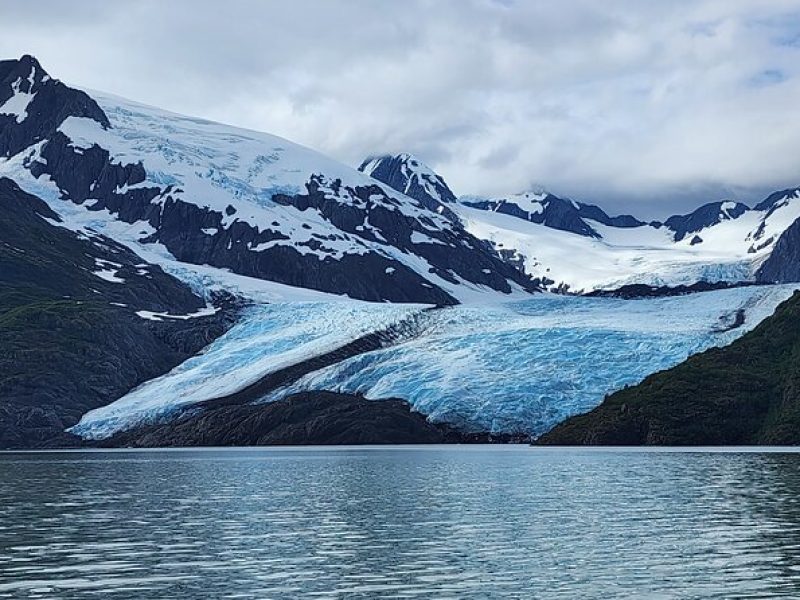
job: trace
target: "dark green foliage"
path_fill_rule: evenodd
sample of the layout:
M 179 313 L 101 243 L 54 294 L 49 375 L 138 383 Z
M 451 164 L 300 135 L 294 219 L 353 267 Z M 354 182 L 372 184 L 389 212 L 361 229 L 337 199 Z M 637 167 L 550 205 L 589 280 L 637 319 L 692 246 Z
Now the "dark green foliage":
M 22 192 L 12 181 L 0 178 L 0 448 L 71 444 L 78 442 L 62 430 L 76 423 L 85 411 L 111 402 L 141 382 L 160 375 L 206 345 L 228 327 L 225 317 L 156 322 L 145 320 L 134 314 L 138 310 L 183 313 L 202 307 L 204 303 L 185 286 L 153 265 L 147 265 L 128 249 L 102 236 L 83 237 L 54 223 L 59 219 L 40 199 Z M 106 281 L 94 274 L 99 268 L 97 260 L 113 262 L 124 284 Z
M 601 445 L 675 445 L 800 444 L 800 291 L 779 306 L 774 315 L 728 347 L 712 349 L 694 356 L 674 368 L 651 375 L 640 384 L 612 394 L 594 411 L 568 419 L 538 441 L 543 444 L 560 445 L 596 444 Z

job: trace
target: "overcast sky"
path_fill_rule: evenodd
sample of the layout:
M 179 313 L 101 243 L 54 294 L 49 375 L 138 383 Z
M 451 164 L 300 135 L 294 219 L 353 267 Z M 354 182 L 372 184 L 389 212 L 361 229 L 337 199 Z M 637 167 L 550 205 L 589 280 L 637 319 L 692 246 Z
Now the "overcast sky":
M 125 2 L 82 0 L 2 0 L 0 54 L 6 58 L 32 52 L 53 76 L 77 85 L 102 90 L 164 108 L 281 135 L 356 166 L 369 153 L 413 151 L 441 173 L 457 194 L 508 194 L 540 185 L 554 192 L 647 217 L 658 217 L 722 197 L 754 202 L 771 190 L 800 184 L 800 0 L 555 0 L 313 0 L 144 0 Z

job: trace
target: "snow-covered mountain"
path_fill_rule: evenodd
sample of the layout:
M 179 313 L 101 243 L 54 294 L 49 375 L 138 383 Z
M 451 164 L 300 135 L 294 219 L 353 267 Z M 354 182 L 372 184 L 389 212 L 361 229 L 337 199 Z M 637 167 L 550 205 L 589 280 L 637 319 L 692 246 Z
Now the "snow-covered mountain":
M 628 215 L 611 217 L 598 207 L 560 198 L 546 191 L 530 191 L 504 198 L 485 198 L 465 196 L 460 198 L 460 202 L 465 206 L 512 216 L 532 223 L 544 225 L 551 228 L 593 238 L 601 237 L 591 223 L 595 221 L 605 225 L 624 228 L 640 226 L 645 224 Z
M 578 291 L 615 288 L 626 284 L 669 285 L 690 284 L 700 281 L 742 281 L 785 282 L 798 280 L 798 272 L 786 242 L 775 244 L 784 234 L 789 235 L 792 225 L 800 216 L 800 190 L 791 190 L 769 209 L 747 209 L 740 204 L 724 203 L 709 205 L 689 215 L 669 218 L 670 225 L 657 223 L 624 228 L 611 226 L 589 219 L 584 222 L 598 235 L 594 237 L 561 231 L 545 225 L 527 222 L 504 214 L 462 206 L 457 210 L 465 227 L 476 236 L 491 241 L 497 248 L 515 256 L 531 276 L 551 280 L 553 286 Z M 771 267 L 780 264 L 783 268 Z
M 371 157 L 362 162 L 358 170 L 384 183 L 394 189 L 420 202 L 429 209 L 449 217 L 455 217 L 447 205 L 456 203 L 456 197 L 442 178 L 423 162 L 411 154 L 404 153 L 396 155 L 387 155 Z
M 488 245 L 472 236 L 456 221 L 358 171 L 281 138 L 169 113 L 114 97 L 75 90 L 50 77 L 31 56 L 0 63 L 0 153 L 7 158 L 0 165 L 0 173 L 17 181 L 23 188 L 47 200 L 58 213 L 68 201 L 92 215 L 97 227 L 107 226 L 123 236 L 114 222 L 128 224 L 123 243 L 161 248 L 180 262 L 226 269 L 242 275 L 368 300 L 449 304 L 476 292 L 536 291 L 536 286 L 517 270 L 502 261 Z
M 697 234 L 703 230 L 718 224 L 724 221 L 736 219 L 749 210 L 745 204 L 728 201 L 705 204 L 689 214 L 671 216 L 664 222 L 665 226 L 674 232 L 674 241 L 680 241 L 691 234 L 695 234 L 690 243 L 698 244 L 703 242 L 702 238 Z
M 168 429 L 177 418 L 189 417 L 197 440 L 227 440 L 225 413 L 209 407 L 246 407 L 255 414 L 263 403 L 331 390 L 359 399 L 402 398 L 423 415 L 470 432 L 537 434 L 569 415 L 598 405 L 604 395 L 705 348 L 729 342 L 768 315 L 795 286 L 752 286 L 681 297 L 634 300 L 530 294 L 543 285 L 575 291 L 609 288 L 638 281 L 655 284 L 757 278 L 767 281 L 798 280 L 800 189 L 775 194 L 753 209 L 721 202 L 663 223 L 646 224 L 629 216 L 610 216 L 598 207 L 535 191 L 507 198 L 456 198 L 443 179 L 411 154 L 372 158 L 356 170 L 281 138 L 178 115 L 100 93 L 79 91 L 49 77 L 32 57 L 0 63 L 0 333 L 13 350 L 0 357 L 0 444 L 10 421 L 24 444 L 50 443 L 67 428 L 89 439 L 104 439 L 126 430 L 130 441 L 155 422 Z
M 790 189 L 775 193 L 752 209 L 743 204 L 729 201 L 709 203 L 687 214 L 673 216 L 662 222 L 645 223 L 629 215 L 610 216 L 597 206 L 564 199 L 545 191 L 531 191 L 503 198 L 460 197 L 457 203 L 448 205 L 470 233 L 489 242 L 511 264 L 553 289 L 583 292 L 599 289 L 613 289 L 627 284 L 668 285 L 688 285 L 698 282 L 736 281 L 785 282 L 800 280 L 800 225 L 792 227 L 800 216 L 800 189 Z M 383 178 L 387 171 L 373 170 L 372 175 L 393 186 L 396 178 Z M 391 160 L 395 171 L 409 170 L 397 162 L 410 155 L 399 155 Z
M 431 209 L 452 218 L 457 218 L 453 213 L 453 204 L 457 202 L 473 207 L 511 215 L 531 222 L 543 224 L 553 228 L 598 238 L 598 235 L 586 221 L 593 220 L 610 226 L 623 227 L 635 227 L 645 224 L 629 215 L 610 216 L 597 206 L 563 199 L 544 191 L 531 191 L 505 198 L 487 198 L 463 196 L 458 200 L 443 178 L 416 156 L 408 153 L 369 157 L 359 166 L 359 170 L 395 189 L 418 200 Z

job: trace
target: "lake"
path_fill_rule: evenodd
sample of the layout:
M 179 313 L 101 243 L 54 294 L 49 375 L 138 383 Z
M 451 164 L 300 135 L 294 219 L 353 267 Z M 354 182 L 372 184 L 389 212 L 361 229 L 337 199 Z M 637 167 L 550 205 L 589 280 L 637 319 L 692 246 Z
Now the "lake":
M 800 597 L 800 455 L 791 451 L 694 451 L 530 448 L 522 446 L 437 446 L 429 447 L 249 449 L 0 453 L 0 598 L 60 598 L 717 598 Z

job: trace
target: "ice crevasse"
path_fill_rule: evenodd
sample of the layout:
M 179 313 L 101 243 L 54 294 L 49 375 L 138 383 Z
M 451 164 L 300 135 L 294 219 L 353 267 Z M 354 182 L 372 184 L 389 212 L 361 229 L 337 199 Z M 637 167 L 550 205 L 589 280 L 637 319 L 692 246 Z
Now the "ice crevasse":
M 695 352 L 733 341 L 774 311 L 776 306 L 791 295 L 795 285 L 746 287 L 675 297 L 634 300 L 546 295 L 528 300 L 506 303 L 462 305 L 430 312 L 425 329 L 416 337 L 379 350 L 361 354 L 312 373 L 262 399 L 266 403 L 300 390 L 331 390 L 363 394 L 370 399 L 403 398 L 431 420 L 456 424 L 464 429 L 539 435 L 570 415 L 590 410 L 609 393 L 640 381 L 649 374 L 673 366 Z M 288 302 L 253 307 L 231 331 L 166 375 L 146 383 L 110 405 L 88 412 L 72 431 L 88 438 L 102 438 L 140 423 L 166 417 L 180 408 L 240 389 L 268 373 L 331 350 L 365 334 L 401 321 L 424 307 L 417 306 L 338 302 Z M 739 310 L 745 313 L 745 325 L 730 329 Z

